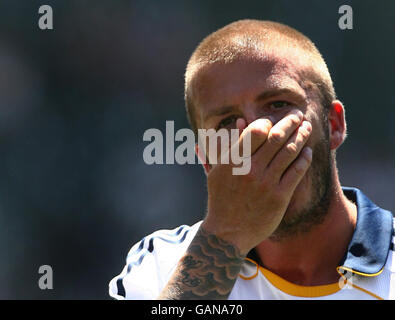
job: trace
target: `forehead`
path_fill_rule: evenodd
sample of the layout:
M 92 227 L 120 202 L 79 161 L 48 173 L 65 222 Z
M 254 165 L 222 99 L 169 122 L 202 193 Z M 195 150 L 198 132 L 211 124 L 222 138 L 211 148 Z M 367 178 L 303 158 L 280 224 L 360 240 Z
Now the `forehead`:
M 199 109 L 214 108 L 222 105 L 235 104 L 247 101 L 256 95 L 271 90 L 287 88 L 303 94 L 302 81 L 300 77 L 302 66 L 297 59 L 291 59 L 282 55 L 268 55 L 257 57 L 240 58 L 228 63 L 217 62 L 212 64 L 208 64 L 201 68 L 196 74 L 192 83 L 193 89 L 193 97 L 195 104 Z

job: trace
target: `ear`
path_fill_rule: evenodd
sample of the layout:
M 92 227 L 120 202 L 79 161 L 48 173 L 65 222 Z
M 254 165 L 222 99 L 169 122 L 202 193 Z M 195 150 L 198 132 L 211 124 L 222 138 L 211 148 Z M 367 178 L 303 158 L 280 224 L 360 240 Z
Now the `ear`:
M 330 134 L 329 136 L 330 142 L 330 147 L 332 151 L 336 149 L 344 142 L 347 133 L 347 129 L 345 119 L 345 110 L 343 105 L 340 101 L 336 100 L 332 102 L 331 107 L 329 111 L 328 118 Z
M 203 150 L 200 149 L 198 144 L 195 144 L 195 152 L 197 156 L 202 164 L 206 174 L 207 176 L 210 170 L 211 170 L 211 166 L 208 162 L 208 160 Z

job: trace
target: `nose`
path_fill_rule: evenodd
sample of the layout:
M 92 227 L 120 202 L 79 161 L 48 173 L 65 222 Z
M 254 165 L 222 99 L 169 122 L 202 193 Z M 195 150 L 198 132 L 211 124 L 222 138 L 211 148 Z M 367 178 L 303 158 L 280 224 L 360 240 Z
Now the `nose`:
M 244 117 L 247 126 L 254 121 L 261 118 L 264 119 L 268 119 L 274 124 L 276 121 L 275 117 L 268 113 L 263 110 L 246 110 L 244 113 Z

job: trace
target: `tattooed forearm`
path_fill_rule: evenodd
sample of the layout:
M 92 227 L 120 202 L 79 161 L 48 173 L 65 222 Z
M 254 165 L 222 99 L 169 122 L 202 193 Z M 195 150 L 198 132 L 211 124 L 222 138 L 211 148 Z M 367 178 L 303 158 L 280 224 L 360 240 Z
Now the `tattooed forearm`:
M 239 273 L 244 257 L 240 255 L 238 249 L 230 243 L 222 240 L 212 234 L 207 233 L 201 226 L 184 256 L 179 262 L 176 270 L 167 285 L 163 290 L 158 299 L 227 299 L 233 287 Z

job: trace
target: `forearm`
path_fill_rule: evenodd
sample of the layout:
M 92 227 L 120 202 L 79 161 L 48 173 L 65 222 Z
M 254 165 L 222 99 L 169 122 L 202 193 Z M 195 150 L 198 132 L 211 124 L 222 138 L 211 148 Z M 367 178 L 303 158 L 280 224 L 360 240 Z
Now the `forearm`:
M 188 248 L 185 254 L 179 262 L 175 271 L 172 277 L 166 286 L 162 291 L 158 299 L 176 300 L 199 299 L 203 300 L 212 299 L 227 299 L 235 283 L 244 259 L 237 248 L 229 242 L 222 240 L 213 234 L 209 234 L 204 228 L 200 227 L 195 237 Z

